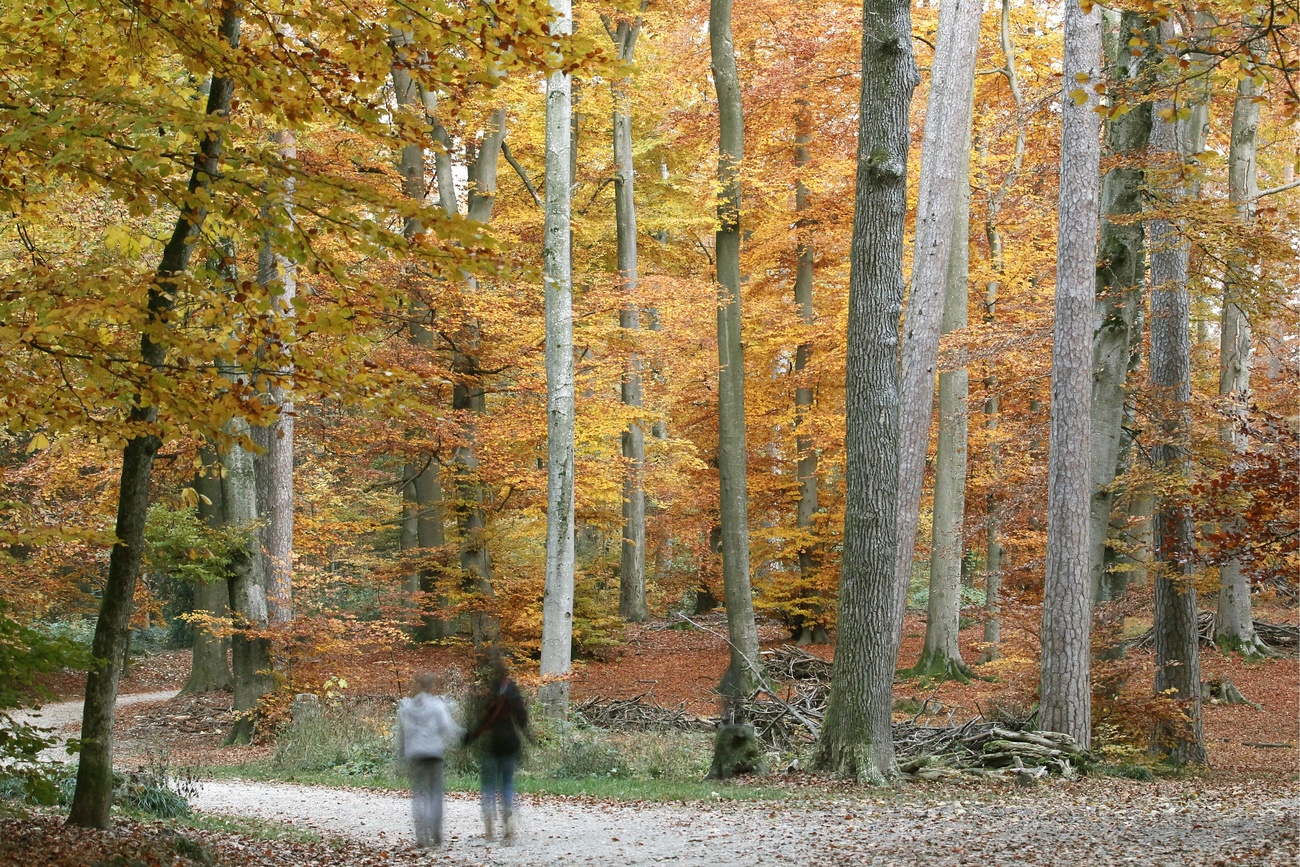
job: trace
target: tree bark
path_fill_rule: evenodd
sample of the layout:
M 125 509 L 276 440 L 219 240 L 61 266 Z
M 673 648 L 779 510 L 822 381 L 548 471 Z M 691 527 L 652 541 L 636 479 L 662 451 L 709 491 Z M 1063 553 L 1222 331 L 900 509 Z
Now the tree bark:
M 1102 50 L 1100 7 L 1085 14 L 1077 3 L 1066 3 L 1057 267 L 1048 481 L 1048 530 L 1042 619 L 1039 729 L 1070 734 L 1084 750 L 1090 747 L 1091 721 L 1090 660 L 1091 585 L 1087 560 L 1079 554 L 1087 550 L 1090 488 L 1089 407 L 1091 386 L 1092 319 L 1099 224 L 1100 144 L 1096 87 Z
M 953 239 L 958 186 L 969 181 L 960 175 L 962 165 L 968 166 L 969 141 L 965 132 L 969 126 L 982 3 L 975 0 L 942 0 L 924 131 L 911 285 L 903 328 L 898 511 L 898 543 L 895 574 L 894 629 L 900 640 L 908 586 L 911 577 L 935 389 L 935 378 L 946 282 Z
M 640 311 L 638 303 L 637 226 L 634 192 L 630 94 L 625 78 L 611 81 L 613 105 L 613 145 L 615 169 L 615 200 L 617 243 L 617 265 L 623 293 L 623 306 L 619 314 L 619 327 L 631 333 L 640 330 Z M 623 495 L 623 525 L 620 555 L 620 617 L 629 622 L 644 622 L 649 616 L 646 600 L 645 547 L 645 518 L 646 504 L 644 486 L 645 439 L 644 424 L 639 417 L 632 419 L 621 437 L 622 453 L 625 464 Z M 643 404 L 642 380 L 644 364 L 635 347 L 629 355 L 621 388 L 622 403 L 639 416 Z M 638 16 L 633 22 L 620 21 L 612 36 L 620 60 L 627 65 L 632 63 L 642 19 Z
M 969 680 L 970 670 L 962 659 L 959 644 L 967 456 L 969 376 L 963 359 L 954 370 L 940 370 L 938 382 L 939 429 L 936 456 L 929 590 L 924 648 L 915 673 L 925 678 Z M 973 103 L 964 117 L 965 133 L 955 191 L 956 200 L 941 327 L 944 334 L 966 327 L 968 307 L 970 208 L 969 160 Z
M 543 278 L 545 286 L 545 355 L 548 419 L 548 498 L 545 578 L 541 648 L 539 700 L 550 716 L 563 717 L 568 708 L 574 601 L 574 419 L 575 407 L 573 347 L 571 237 L 570 215 L 571 149 L 571 76 L 558 70 L 549 76 L 546 87 L 546 144 L 545 219 L 543 241 Z M 552 33 L 566 35 L 572 31 L 571 0 L 552 0 Z
M 1247 449 L 1246 427 L 1249 419 L 1252 331 L 1249 319 L 1239 303 L 1238 291 L 1245 281 L 1240 262 L 1245 260 L 1244 251 L 1236 251 L 1225 275 L 1220 325 L 1219 396 L 1227 414 L 1220 428 L 1220 439 L 1233 457 Z M 1232 119 L 1229 159 L 1229 200 L 1236 205 L 1238 219 L 1245 224 L 1252 223 L 1258 188 L 1256 162 L 1260 109 L 1252 76 L 1246 76 L 1239 81 Z M 1268 648 L 1254 632 L 1250 578 L 1240 557 L 1232 557 L 1221 564 L 1214 639 L 1222 649 L 1239 651 L 1249 655 L 1268 653 Z M 1221 529 L 1226 533 L 1240 531 L 1242 522 L 1238 519 L 1226 523 Z
M 744 379 L 740 280 L 741 208 L 740 168 L 743 158 L 743 110 L 731 28 L 732 0 L 710 0 L 709 31 L 712 72 L 719 105 L 718 226 L 715 237 L 718 305 L 717 311 L 719 448 L 718 452 L 724 596 L 731 647 L 730 675 L 744 694 L 754 685 L 751 668 L 759 663 L 759 648 L 752 599 L 750 577 Z
M 141 564 L 153 462 L 162 442 L 153 432 L 133 435 L 124 448 L 115 529 L 117 540 L 110 553 L 109 567 L 91 648 L 95 661 L 87 676 L 76 787 L 68 821 L 73 826 L 108 828 L 112 799 L 113 722 L 122 662 L 129 634 L 129 622 L 135 586 Z M 205 207 L 193 206 L 182 211 L 160 259 L 156 281 L 148 291 L 147 307 L 149 322 L 164 328 L 167 314 L 174 308 L 178 278 L 184 274 L 207 214 Z M 204 133 L 188 186 L 191 200 L 218 175 L 222 144 L 221 133 Z M 222 118 L 229 112 L 234 79 L 214 74 L 205 112 Z M 240 21 L 235 3 L 224 3 L 218 35 L 232 47 L 238 46 Z M 165 364 L 166 347 L 145 332 L 140 339 L 142 365 L 156 370 Z M 151 429 L 157 420 L 158 408 L 153 402 L 145 406 L 137 399 L 128 415 L 134 429 Z
M 1099 257 L 1096 272 L 1095 330 L 1092 353 L 1093 378 L 1091 397 L 1091 464 L 1092 486 L 1089 520 L 1089 568 L 1093 601 L 1104 601 L 1123 595 L 1124 573 L 1107 573 L 1107 544 L 1116 498 L 1115 483 L 1131 438 L 1127 422 L 1132 411 L 1128 374 L 1134 366 L 1133 352 L 1141 347 L 1141 315 L 1146 278 L 1145 225 L 1139 218 L 1143 208 L 1144 173 L 1140 160 L 1149 143 L 1152 113 L 1148 93 L 1151 83 L 1155 35 L 1144 14 L 1123 12 L 1106 53 L 1108 82 L 1132 110 L 1108 122 L 1107 152 L 1120 161 L 1105 176 L 1102 188 L 1102 216 Z M 1137 57 L 1132 54 L 1130 38 L 1145 39 L 1147 45 Z
M 804 426 L 814 404 L 814 388 L 807 372 L 814 350 L 812 340 L 803 340 L 796 348 L 794 367 L 795 386 L 796 473 L 799 484 L 799 498 L 796 515 L 796 525 L 803 539 L 799 552 L 800 583 L 804 594 L 816 596 L 811 603 L 811 613 L 798 624 L 797 644 L 827 644 L 829 640 L 822 617 L 821 593 L 816 587 L 816 576 L 820 563 L 820 552 L 814 539 L 816 533 L 814 519 L 818 511 L 818 457 L 816 445 Z M 810 330 L 816 323 L 813 295 L 815 256 L 812 234 L 812 221 L 808 219 L 809 193 L 801 175 L 796 179 L 795 198 L 796 224 L 799 231 L 794 288 L 794 298 L 802 324 Z M 797 99 L 796 103 L 795 165 L 800 169 L 808 164 L 811 120 L 807 99 Z
M 186 694 L 230 690 L 233 684 L 227 653 L 229 642 L 200 624 L 195 624 L 191 671 L 182 692 Z M 221 484 L 216 472 L 216 455 L 209 447 L 201 451 L 204 468 L 196 476 L 194 482 L 195 491 L 200 495 L 198 514 L 208 528 L 216 530 L 222 525 L 224 512 L 221 493 Z M 223 578 L 198 583 L 194 588 L 194 613 L 219 618 L 227 617 L 229 613 L 229 600 L 227 582 Z
M 1170 218 L 1151 221 L 1151 380 L 1152 388 L 1151 413 L 1159 437 L 1153 448 L 1153 464 L 1164 480 L 1153 520 L 1155 556 L 1154 572 L 1155 693 L 1175 699 L 1186 720 L 1162 720 L 1155 731 L 1155 749 L 1176 763 L 1207 764 L 1201 716 L 1202 707 L 1197 608 L 1194 526 L 1186 491 L 1191 481 L 1190 446 L 1191 350 L 1188 276 L 1190 245 Z M 1178 173 L 1186 159 L 1204 149 L 1204 114 L 1198 105 L 1182 131 L 1175 122 L 1158 119 L 1152 125 L 1151 150 L 1167 159 L 1170 173 Z M 1178 180 L 1163 185 L 1171 202 L 1196 197 L 1195 187 L 1184 189 Z M 1173 35 L 1167 23 L 1161 27 L 1162 41 Z M 1166 101 L 1156 107 L 1172 111 L 1172 103 Z
M 284 331 L 279 357 L 267 357 L 267 346 L 258 354 L 271 379 L 266 399 L 277 408 L 277 419 L 271 426 L 256 431 L 256 442 L 265 450 L 255 458 L 259 491 L 264 492 L 258 510 L 264 521 L 259 532 L 266 575 L 265 582 L 270 623 L 287 624 L 293 617 L 292 603 L 294 499 L 293 484 L 294 436 L 294 407 L 291 388 L 294 367 L 291 354 L 293 303 L 296 293 L 296 265 L 291 259 L 274 249 L 269 233 L 258 250 L 258 284 L 267 288 L 273 316 L 281 320 Z M 279 130 L 271 134 L 271 140 L 278 145 L 281 159 L 287 162 L 296 159 L 296 137 L 291 130 Z M 293 176 L 289 173 L 283 185 L 280 206 L 286 224 L 292 225 Z M 272 203 L 262 208 L 263 219 L 274 219 Z
M 912 51 L 910 4 L 899 0 L 864 0 L 860 120 L 850 279 L 850 299 L 846 369 L 846 505 L 838 616 L 838 634 L 828 706 L 814 762 L 820 767 L 860 780 L 881 780 L 895 771 L 891 721 L 893 680 L 900 637 L 894 625 L 897 598 L 895 572 L 898 537 L 899 388 L 898 345 L 904 283 L 902 274 L 908 145 L 908 108 L 919 77 Z

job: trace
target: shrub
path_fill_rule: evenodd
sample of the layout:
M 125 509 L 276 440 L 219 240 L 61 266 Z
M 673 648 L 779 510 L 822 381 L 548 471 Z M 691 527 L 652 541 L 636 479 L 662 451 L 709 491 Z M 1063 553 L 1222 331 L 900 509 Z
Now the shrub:
M 280 735 L 275 744 L 273 763 L 280 770 L 310 772 L 336 770 L 351 776 L 376 774 L 392 768 L 394 761 L 394 752 L 392 730 L 394 712 L 388 702 L 365 702 L 344 699 L 323 705 L 320 709 L 301 713 Z

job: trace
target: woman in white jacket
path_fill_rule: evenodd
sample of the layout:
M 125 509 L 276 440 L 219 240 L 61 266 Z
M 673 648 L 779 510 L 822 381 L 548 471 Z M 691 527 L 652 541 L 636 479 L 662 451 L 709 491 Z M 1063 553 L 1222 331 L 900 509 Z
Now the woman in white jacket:
M 414 823 L 417 847 L 441 846 L 444 788 L 444 758 L 446 750 L 460 741 L 464 731 L 454 721 L 446 700 L 435 693 L 438 681 L 433 672 L 422 672 L 415 679 L 417 691 L 413 697 L 404 699 L 398 704 L 397 749 L 399 759 L 406 762 L 412 783 Z

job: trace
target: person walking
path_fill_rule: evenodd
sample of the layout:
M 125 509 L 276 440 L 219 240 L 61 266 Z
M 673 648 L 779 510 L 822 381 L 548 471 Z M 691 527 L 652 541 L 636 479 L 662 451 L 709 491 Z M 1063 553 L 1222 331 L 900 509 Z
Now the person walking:
M 513 775 L 522 745 L 521 735 L 531 740 L 527 710 L 518 687 L 510 677 L 504 658 L 494 651 L 485 685 L 478 698 L 476 722 L 467 733 L 465 741 L 468 745 L 482 738 L 481 775 L 481 808 L 487 839 L 493 838 L 497 799 L 499 794 L 501 810 L 501 826 L 503 839 L 510 839 L 514 833 Z
M 433 672 L 423 672 L 415 678 L 416 694 L 402 700 L 398 705 L 397 750 L 399 759 L 406 763 L 412 784 L 414 829 L 417 847 L 441 846 L 443 840 L 442 829 L 444 790 L 444 761 L 447 748 L 460 740 L 464 733 L 455 722 L 445 699 L 436 693 L 439 683 Z

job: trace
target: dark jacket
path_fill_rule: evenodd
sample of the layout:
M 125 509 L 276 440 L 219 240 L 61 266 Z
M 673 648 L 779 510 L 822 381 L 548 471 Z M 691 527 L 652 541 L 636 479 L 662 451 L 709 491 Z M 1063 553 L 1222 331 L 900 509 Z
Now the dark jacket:
M 465 743 L 473 743 L 481 738 L 483 749 L 492 755 L 505 756 L 519 754 L 521 747 L 521 734 L 528 733 L 528 713 L 521 694 L 516 684 L 508 677 L 485 690 L 479 699 L 476 722 L 469 728 Z

